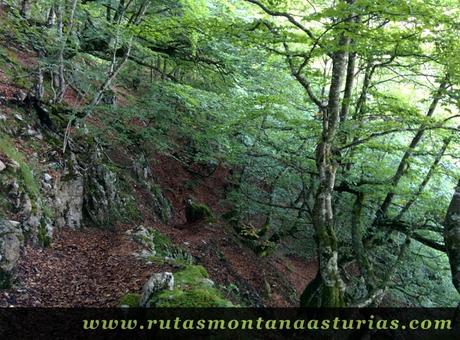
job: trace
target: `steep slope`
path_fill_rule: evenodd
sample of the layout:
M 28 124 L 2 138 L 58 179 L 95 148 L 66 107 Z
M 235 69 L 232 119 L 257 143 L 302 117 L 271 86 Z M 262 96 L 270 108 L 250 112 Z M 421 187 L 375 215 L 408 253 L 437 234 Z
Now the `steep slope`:
M 6 263 L 12 276 L 0 292 L 0 306 L 117 306 L 124 294 L 140 292 L 144 283 L 153 273 L 180 270 L 182 265 L 165 261 L 148 261 L 138 255 L 143 249 L 127 232 L 141 225 L 148 229 L 158 231 L 170 238 L 175 246 L 192 255 L 195 262 L 203 265 L 224 296 L 237 304 L 253 306 L 292 306 L 297 304 L 299 294 L 316 272 L 316 263 L 275 253 L 267 257 L 260 257 L 239 239 L 235 232 L 220 216 L 228 209 L 223 203 L 230 170 L 221 165 L 209 176 L 200 176 L 186 169 L 178 159 L 154 150 L 147 155 L 146 164 L 140 164 L 139 159 L 146 155 L 132 148 L 99 144 L 97 135 L 67 125 L 60 113 L 76 107 L 86 100 L 69 87 L 64 97 L 64 105 L 57 108 L 44 103 L 32 108 L 26 96 L 32 84 L 20 77 L 22 73 L 33 73 L 37 65 L 36 53 L 29 48 L 14 41 L 14 36 L 3 35 L 1 39 L 0 98 L 0 160 L 5 167 L 1 171 L 0 220 L 8 222 L 18 233 L 17 242 L 9 248 L 11 263 Z M 216 219 L 211 222 L 186 223 L 184 200 L 190 196 L 210 207 Z M 48 109 L 55 129 L 48 129 L 40 118 L 41 108 Z M 118 95 L 120 105 L 129 105 L 126 98 L 138 95 L 120 88 Z M 104 123 L 95 116 L 86 120 L 87 126 L 100 126 Z M 2 252 L 7 247 L 2 243 Z

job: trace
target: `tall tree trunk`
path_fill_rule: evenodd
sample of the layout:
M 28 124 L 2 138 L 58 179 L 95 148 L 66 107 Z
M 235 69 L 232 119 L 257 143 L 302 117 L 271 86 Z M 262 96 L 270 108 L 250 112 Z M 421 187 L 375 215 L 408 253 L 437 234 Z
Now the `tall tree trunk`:
M 56 87 L 57 91 L 53 102 L 61 103 L 64 98 L 65 92 L 67 86 L 65 76 L 65 66 L 64 57 L 65 49 L 67 45 L 69 38 L 72 33 L 73 26 L 75 13 L 77 4 L 77 0 L 72 0 L 68 24 L 67 28 L 67 32 L 64 36 L 64 9 L 62 3 L 58 5 L 56 9 L 58 22 L 57 28 L 61 45 L 58 56 L 58 68 L 56 78 Z
M 120 0 L 119 3 L 117 11 L 115 13 L 113 20 L 113 22 L 119 22 L 124 15 L 125 7 L 125 0 Z
M 452 275 L 452 281 L 456 289 L 460 294 L 460 180 L 459 180 L 446 215 L 444 226 L 444 238 L 450 263 Z
M 47 27 L 51 28 L 52 27 L 54 26 L 56 18 L 55 7 L 54 3 L 50 8 L 48 13 L 47 22 Z
M 106 5 L 107 6 L 106 9 L 106 18 L 107 22 L 111 22 L 112 21 L 111 10 L 112 6 L 112 2 L 113 1 L 109 0 Z
M 114 57 L 111 63 L 107 77 L 105 81 L 101 86 L 93 99 L 91 103 L 91 107 L 97 106 L 103 98 L 104 93 L 111 85 L 113 81 L 121 70 L 129 58 L 132 46 L 132 41 L 130 41 L 124 56 L 117 64 L 116 60 L 116 56 L 114 53 Z
M 38 64 L 36 77 L 35 82 L 33 88 L 33 94 L 36 99 L 40 101 L 43 98 L 44 94 L 44 80 L 43 69 L 39 62 Z M 39 58 L 43 56 L 39 53 Z
M 62 3 L 58 3 L 56 7 L 57 24 L 57 28 L 60 44 L 61 42 L 61 47 L 59 50 L 57 59 L 57 69 L 54 75 L 55 89 L 56 89 L 55 98 L 53 98 L 53 102 L 60 103 L 63 99 L 65 91 L 65 77 L 64 52 L 64 48 L 65 46 L 63 30 L 64 32 L 64 11 Z
M 352 244 L 356 257 L 359 268 L 365 280 L 366 286 L 369 292 L 373 291 L 375 289 L 377 280 L 376 279 L 371 261 L 369 260 L 369 256 L 365 247 L 363 243 L 363 238 L 365 231 L 362 221 L 362 212 L 364 204 L 364 200 L 365 196 L 364 193 L 358 192 L 353 208 L 351 224 L 352 232 Z
M 345 76 L 345 72 L 347 67 L 346 48 L 349 43 L 349 38 L 342 34 L 339 43 L 339 50 L 332 55 L 333 66 L 327 107 L 323 112 L 323 126 L 321 140 L 316 147 L 316 165 L 319 175 L 319 186 L 316 193 L 313 211 L 313 224 L 315 228 L 318 246 L 319 272 L 316 279 L 309 284 L 302 295 L 302 305 L 310 307 L 339 307 L 344 305 L 344 297 L 345 285 L 340 274 L 338 264 L 338 244 L 334 224 L 334 214 L 332 200 L 338 163 L 334 156 L 334 145 L 340 119 L 340 99 L 342 86 Z
M 346 78 L 345 87 L 342 103 L 340 114 L 340 121 L 343 122 L 347 120 L 351 102 L 352 94 L 354 86 L 355 74 L 356 56 L 357 56 L 355 52 L 351 52 L 348 57 L 347 74 Z

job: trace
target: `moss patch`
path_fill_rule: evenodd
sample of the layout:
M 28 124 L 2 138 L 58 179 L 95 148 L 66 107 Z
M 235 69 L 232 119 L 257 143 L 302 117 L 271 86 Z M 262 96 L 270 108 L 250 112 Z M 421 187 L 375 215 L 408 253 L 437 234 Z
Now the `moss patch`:
M 27 191 L 31 196 L 31 197 L 36 199 L 40 196 L 39 187 L 31 170 L 24 160 L 24 155 L 17 150 L 12 143 L 10 138 L 3 134 L 0 134 L 0 152 L 7 156 L 10 159 L 17 162 L 20 166 L 19 170 L 21 175 L 21 180 L 25 187 Z
M 139 307 L 141 296 L 140 294 L 132 293 L 128 293 L 121 298 L 120 302 L 120 306 L 125 305 L 130 307 L 133 308 Z
M 150 251 L 151 255 L 146 260 L 159 264 L 163 264 L 166 263 L 185 266 L 193 264 L 194 260 L 192 256 L 184 249 L 174 244 L 168 237 L 157 230 L 149 228 L 146 234 L 137 236 L 135 236 L 135 240 L 144 245 Z
M 187 222 L 191 223 L 203 220 L 210 221 L 214 219 L 211 209 L 207 206 L 203 204 L 194 203 L 190 203 L 192 204 L 187 205 L 186 210 L 185 210 Z
M 208 274 L 204 267 L 197 265 L 190 265 L 180 271 L 175 273 L 175 289 L 171 291 L 162 291 L 152 297 L 151 302 L 152 306 L 165 308 L 170 307 L 233 307 L 232 303 L 224 298 L 219 290 L 209 285 Z

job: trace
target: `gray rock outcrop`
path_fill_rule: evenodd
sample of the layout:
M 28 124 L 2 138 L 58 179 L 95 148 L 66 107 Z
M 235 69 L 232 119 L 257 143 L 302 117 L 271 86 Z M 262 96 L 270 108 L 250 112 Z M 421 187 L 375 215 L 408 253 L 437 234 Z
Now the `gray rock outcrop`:
M 149 301 L 152 296 L 153 295 L 158 292 L 166 289 L 169 290 L 174 290 L 174 275 L 170 272 L 165 272 L 161 273 L 157 273 L 153 274 L 150 278 L 145 284 L 143 288 L 142 295 L 140 301 L 140 307 L 150 307 L 150 302 Z
M 9 288 L 14 280 L 16 266 L 20 256 L 20 250 L 23 243 L 23 234 L 19 223 L 0 219 L 0 289 L 4 289 Z
M 55 226 L 59 227 L 63 227 L 65 226 L 76 229 L 81 227 L 82 215 L 84 184 L 82 175 L 75 178 L 60 182 L 55 189 L 54 200 L 54 207 L 56 214 Z

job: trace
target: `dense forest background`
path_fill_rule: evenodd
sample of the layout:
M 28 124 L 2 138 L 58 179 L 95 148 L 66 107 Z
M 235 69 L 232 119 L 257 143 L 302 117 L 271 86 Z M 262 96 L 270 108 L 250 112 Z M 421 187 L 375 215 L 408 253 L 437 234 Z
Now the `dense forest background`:
M 207 222 L 197 228 L 218 228 L 220 232 L 206 231 L 213 240 L 224 236 L 250 252 L 240 266 L 255 266 L 252 272 L 270 272 L 277 258 L 293 256 L 310 265 L 292 269 L 304 278 L 288 304 L 317 307 L 350 306 L 457 306 L 460 287 L 459 161 L 460 8 L 457 1 L 281 0 L 7 0 L 2 2 L 0 21 L 1 108 L 0 157 L 2 184 L 1 212 L 7 220 L 20 222 L 2 227 L 12 235 L 20 228 L 17 245 L 52 248 L 54 239 L 64 227 L 97 226 L 147 224 L 143 210 L 154 211 L 160 224 Z M 220 306 L 224 297 L 236 304 L 256 304 L 236 280 L 234 274 L 213 291 Z M 259 277 L 256 292 L 265 296 L 264 305 L 275 305 L 273 291 L 288 289 Z M 17 255 L 11 255 L 8 263 L 2 256 L 2 281 L 15 283 Z M 167 256 L 182 263 L 197 262 L 186 251 L 171 244 Z M 200 182 L 222 191 L 201 194 Z M 177 187 L 183 170 L 191 178 L 186 184 Z M 147 239 L 157 243 L 163 236 L 147 232 Z M 139 199 L 139 181 L 150 198 Z M 81 197 L 80 207 L 62 206 Z M 46 187 L 51 178 L 42 180 L 42 174 L 61 179 Z M 182 216 L 191 207 L 199 217 Z M 24 196 L 30 203 L 28 214 L 24 214 Z M 313 278 L 301 272 L 314 270 Z M 16 197 L 10 186 L 19 186 Z M 202 303 L 207 298 L 193 296 Z M 118 182 L 117 191 L 109 186 Z M 189 275 L 194 267 L 185 267 Z M 39 215 L 37 224 L 30 221 Z M 181 241 L 192 242 L 183 235 Z

